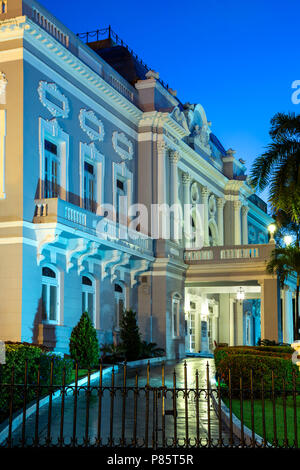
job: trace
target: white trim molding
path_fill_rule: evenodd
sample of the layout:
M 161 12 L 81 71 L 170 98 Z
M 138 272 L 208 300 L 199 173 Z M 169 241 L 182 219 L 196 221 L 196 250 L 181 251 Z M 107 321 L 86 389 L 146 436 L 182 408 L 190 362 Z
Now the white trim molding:
M 45 230 L 44 228 L 40 229 L 36 229 L 37 249 L 37 265 L 39 266 L 42 261 L 44 261 L 45 257 L 42 253 L 45 248 L 49 245 L 51 245 L 55 243 L 59 238 L 61 234 L 61 230 L 57 230 L 56 228 L 52 229 Z
M 95 147 L 94 143 L 88 144 L 80 142 L 80 195 L 81 207 L 84 208 L 84 162 L 86 161 L 91 164 L 96 166 L 96 201 L 97 208 L 104 204 L 104 187 L 105 165 L 105 158 Z
M 138 282 L 137 278 L 143 274 L 143 273 L 149 269 L 150 262 L 148 260 L 142 259 L 140 260 L 133 260 L 130 267 L 131 288 L 133 288 Z
M 69 74 L 80 82 L 80 84 L 86 86 L 90 91 L 95 93 L 113 107 L 117 106 L 119 111 L 131 121 L 136 122 L 141 117 L 142 113 L 138 108 L 110 85 L 87 65 L 78 58 L 62 44 L 36 23 L 32 21 L 26 16 L 20 16 L 15 18 L 2 21 L 0 25 L 0 42 L 16 39 L 20 39 L 24 38 L 42 54 L 53 61 L 62 68 L 64 72 Z M 80 40 L 77 41 L 82 44 Z
M 112 144 L 115 151 L 123 160 L 132 160 L 134 152 L 133 148 L 133 144 L 127 137 L 123 132 L 119 132 L 115 131 L 116 132 L 113 132 L 112 140 Z
M 5 149 L 6 127 L 6 110 L 0 110 L 0 199 L 4 199 L 6 198 L 5 189 Z
M 49 121 L 39 117 L 39 142 L 40 164 L 40 198 L 44 198 L 43 189 L 43 183 L 45 179 L 45 139 L 49 138 L 52 142 L 54 140 L 59 149 L 60 169 L 59 182 L 60 190 L 60 198 L 67 200 L 68 188 L 68 172 L 69 150 L 69 135 L 62 130 L 55 118 Z
M 78 261 L 78 275 L 82 275 L 81 274 L 84 270 L 85 269 L 83 263 L 89 258 L 94 256 L 97 252 L 100 245 L 101 244 L 92 241 L 91 242 L 87 244 L 85 252 L 79 256 Z
M 120 178 L 125 184 L 125 194 L 127 198 L 127 202 L 128 212 L 132 203 L 133 195 L 133 174 L 127 167 L 124 161 L 120 163 L 113 162 L 113 206 L 116 212 L 117 204 L 117 180 Z
M 0 104 L 6 104 L 6 89 L 8 82 L 8 81 L 4 72 L 0 72 Z
M 68 99 L 62 94 L 55 83 L 49 83 L 44 81 L 40 81 L 38 89 L 39 98 L 43 106 L 47 108 L 50 113 L 55 117 L 68 118 L 70 110 L 69 105 Z M 61 107 L 59 104 L 56 103 L 61 103 Z M 53 100 L 50 98 L 53 97 Z
M 79 120 L 81 129 L 87 134 L 92 141 L 98 140 L 99 141 L 103 141 L 105 135 L 104 126 L 102 122 L 95 114 L 92 110 L 87 111 L 86 109 L 81 109 L 79 115 Z M 92 125 L 92 126 L 88 124 L 89 121 Z

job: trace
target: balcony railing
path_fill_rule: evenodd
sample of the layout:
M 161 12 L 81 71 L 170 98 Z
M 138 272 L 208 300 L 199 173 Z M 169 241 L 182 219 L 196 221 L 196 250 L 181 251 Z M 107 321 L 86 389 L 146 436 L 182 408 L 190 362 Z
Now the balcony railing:
M 98 238 L 110 242 L 116 242 L 121 245 L 147 253 L 152 255 L 153 247 L 153 243 L 151 238 L 144 234 L 130 229 L 126 226 L 117 223 L 94 213 L 81 208 L 59 198 L 54 198 L 50 199 L 40 199 L 35 201 L 35 213 L 33 221 L 37 224 L 48 223 L 59 223 L 66 226 L 80 230 Z
M 185 262 L 188 264 L 209 263 L 213 264 L 214 263 L 245 262 L 245 260 L 252 262 L 265 261 L 270 257 L 271 253 L 274 248 L 273 244 L 252 244 L 247 245 L 220 246 L 212 247 L 207 247 L 197 250 L 186 250 L 184 256 Z

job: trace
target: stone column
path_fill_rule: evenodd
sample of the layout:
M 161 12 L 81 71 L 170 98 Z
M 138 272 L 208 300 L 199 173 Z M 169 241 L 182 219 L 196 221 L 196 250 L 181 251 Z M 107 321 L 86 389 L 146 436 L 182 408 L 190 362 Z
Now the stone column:
M 180 158 L 179 152 L 171 150 L 169 154 L 170 166 L 170 207 L 178 203 L 178 176 L 177 165 Z M 171 215 L 171 221 L 170 219 L 171 227 L 171 237 L 174 241 L 177 229 L 176 224 L 178 223 L 177 218 L 172 210 Z
M 261 339 L 265 339 L 278 341 L 278 292 L 277 279 L 265 279 L 261 281 L 258 281 L 261 286 Z
M 294 339 L 293 324 L 293 293 L 292 289 L 288 286 L 284 286 L 283 294 L 284 298 L 283 307 L 283 342 L 288 343 L 292 343 Z
M 223 198 L 217 198 L 217 219 L 218 223 L 219 241 L 219 245 L 222 246 L 224 245 L 224 211 L 225 199 Z
M 236 199 L 233 203 L 234 209 L 234 245 L 240 245 L 241 243 L 241 205 L 242 205 L 241 201 L 237 200 Z
M 157 164 L 157 204 L 164 204 L 167 202 L 166 199 L 166 156 L 167 146 L 164 141 L 159 141 L 157 144 L 157 157 L 158 155 Z
M 243 302 L 238 300 L 237 299 L 235 303 L 236 307 L 236 332 L 237 330 L 236 339 L 236 344 L 239 345 L 243 345 L 244 334 L 243 319 L 244 321 L 243 314 Z
M 186 248 L 190 246 L 191 238 L 192 227 L 191 224 L 191 213 L 185 214 L 185 210 L 189 210 L 184 206 L 192 204 L 191 203 L 190 198 L 190 185 L 191 177 L 188 173 L 184 172 L 183 174 L 182 172 L 183 194 L 183 206 L 184 222 L 189 225 L 184 227 L 185 233 L 184 232 L 185 238 L 185 246 Z
M 209 189 L 206 187 L 202 187 L 201 192 L 202 199 L 202 203 L 204 207 L 204 246 L 209 246 L 209 236 L 208 217 L 208 203 Z
M 234 346 L 235 344 L 235 331 L 234 312 L 234 299 L 229 296 L 229 346 Z
M 190 185 L 191 177 L 189 173 L 183 172 L 185 173 L 182 173 L 183 192 L 183 204 L 190 204 Z
M 249 207 L 244 205 L 242 208 L 242 241 L 244 245 L 247 245 L 248 243 L 248 217 Z

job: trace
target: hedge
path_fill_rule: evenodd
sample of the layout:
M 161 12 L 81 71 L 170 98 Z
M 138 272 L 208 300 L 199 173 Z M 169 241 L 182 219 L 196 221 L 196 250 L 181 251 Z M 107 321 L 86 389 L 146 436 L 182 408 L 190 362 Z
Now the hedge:
M 300 376 L 297 366 L 290 360 L 278 357 L 271 357 L 256 355 L 245 355 L 239 354 L 237 355 L 228 355 L 222 359 L 220 361 L 217 373 L 223 382 L 228 386 L 229 384 L 229 368 L 231 373 L 231 380 L 233 396 L 238 395 L 240 386 L 240 377 L 242 377 L 242 385 L 244 390 L 249 392 L 251 385 L 250 379 L 251 369 L 253 372 L 253 389 L 257 391 L 256 396 L 260 396 L 262 382 L 262 378 L 266 397 L 269 396 L 272 389 L 272 370 L 274 374 L 274 383 L 276 391 L 283 391 L 283 380 L 285 384 L 286 391 L 291 391 L 293 388 L 293 373 L 295 377 L 297 390 L 300 386 Z
M 238 347 L 220 347 L 215 349 L 214 354 L 215 364 L 218 369 L 221 360 L 230 355 L 254 355 L 266 357 L 277 357 L 285 359 L 290 360 L 294 350 L 289 347 L 270 347 L 240 346 L 242 347 L 236 346 Z
M 12 369 L 14 366 L 14 384 L 24 384 L 25 364 L 26 359 L 28 363 L 27 381 L 28 385 L 37 385 L 38 368 L 40 364 L 40 386 L 48 386 L 50 382 L 50 374 L 51 362 L 53 358 L 53 385 L 61 385 L 62 381 L 63 371 L 64 367 L 66 371 L 66 383 L 70 382 L 73 366 L 73 362 L 69 359 L 65 359 L 52 353 L 46 351 L 38 346 L 25 344 L 6 344 L 6 364 L 0 365 L 0 422 L 8 416 L 9 409 L 10 389 L 7 385 L 11 383 L 12 373 Z M 13 407 L 14 411 L 22 407 L 24 398 L 24 387 L 15 387 L 13 397 Z M 36 387 L 27 387 L 27 404 L 36 397 Z M 49 389 L 41 388 L 40 395 L 48 394 Z

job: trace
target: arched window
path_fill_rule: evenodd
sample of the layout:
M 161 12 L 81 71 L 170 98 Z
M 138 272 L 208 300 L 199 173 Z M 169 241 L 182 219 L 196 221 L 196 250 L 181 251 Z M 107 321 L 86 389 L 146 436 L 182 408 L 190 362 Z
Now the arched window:
M 174 338 L 176 338 L 180 336 L 180 309 L 181 297 L 178 293 L 174 293 L 172 299 L 172 334 Z
M 120 328 L 120 325 L 123 313 L 125 309 L 126 301 L 126 296 L 125 289 L 124 285 L 120 283 L 116 283 L 114 287 L 115 293 L 115 328 Z
M 219 244 L 219 240 L 218 229 L 216 224 L 214 220 L 210 220 L 209 223 L 209 240 L 210 246 L 218 246 Z
M 94 326 L 95 326 L 95 283 L 91 276 L 83 276 L 82 279 L 82 313 L 86 311 L 89 315 Z
M 59 284 L 58 273 L 51 267 L 43 267 L 42 270 L 42 315 L 43 321 L 51 323 L 58 323 L 59 319 Z

